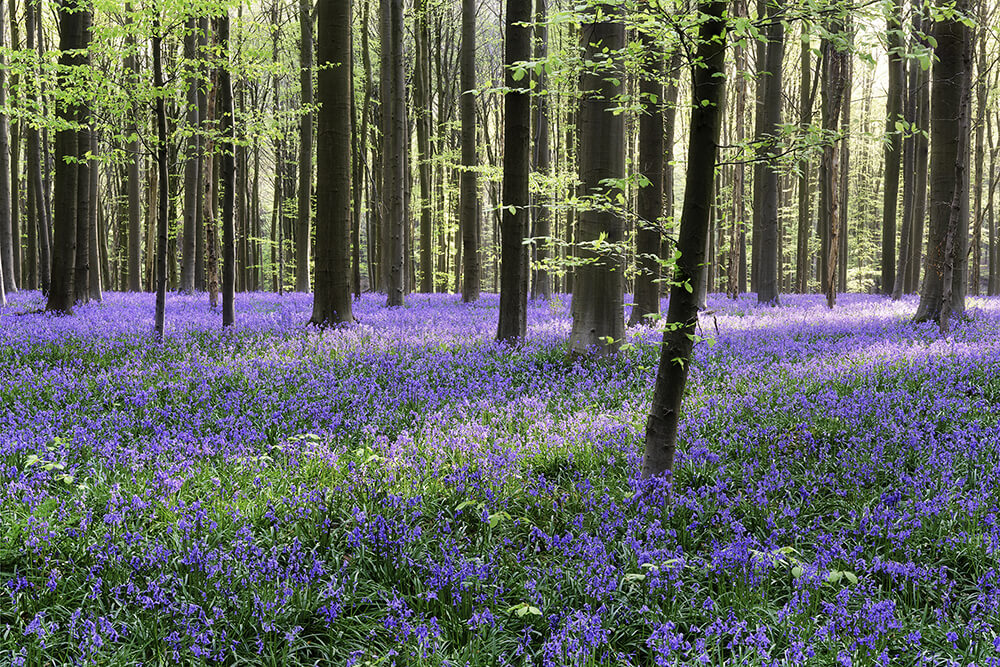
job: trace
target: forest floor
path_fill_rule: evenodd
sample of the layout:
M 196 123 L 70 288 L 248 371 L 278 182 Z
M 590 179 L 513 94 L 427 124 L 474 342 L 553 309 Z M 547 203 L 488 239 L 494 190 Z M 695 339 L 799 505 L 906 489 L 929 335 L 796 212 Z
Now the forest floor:
M 969 318 L 942 340 L 933 327 L 908 323 L 916 302 L 848 295 L 830 312 L 818 297 L 785 296 L 779 309 L 713 297 L 685 401 L 673 495 L 634 498 L 656 358 L 656 331 L 639 326 L 619 357 L 567 364 L 568 299 L 531 304 L 528 341 L 517 348 L 493 344 L 497 298 L 463 306 L 455 296 L 410 296 L 406 309 L 384 310 L 381 297 L 366 295 L 356 307 L 356 327 L 321 333 L 309 328 L 310 296 L 237 295 L 237 327 L 226 333 L 203 297 L 168 297 L 166 341 L 153 342 L 153 296 L 112 294 L 64 319 L 26 313 L 42 304 L 38 293 L 19 293 L 0 312 L 0 664 L 526 665 L 998 665 L 1000 655 L 1000 299 L 969 299 Z

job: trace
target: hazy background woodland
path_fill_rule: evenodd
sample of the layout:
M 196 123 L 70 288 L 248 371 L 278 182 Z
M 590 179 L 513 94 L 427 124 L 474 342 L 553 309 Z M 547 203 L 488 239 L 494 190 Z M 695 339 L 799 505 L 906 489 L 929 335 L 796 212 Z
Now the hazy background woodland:
M 88 14 L 89 51 L 84 62 L 61 55 L 58 3 L 8 0 L 3 23 L 5 157 L 11 195 L 0 199 L 5 287 L 48 290 L 60 207 L 53 189 L 62 154 L 91 155 L 88 194 L 77 197 L 88 233 L 77 232 L 76 271 L 89 266 L 88 289 L 78 289 L 81 299 L 105 289 L 153 290 L 158 210 L 156 100 L 165 104 L 168 193 L 165 271 L 168 289 L 209 290 L 219 281 L 223 240 L 222 156 L 233 154 L 235 290 L 310 290 L 309 243 L 317 210 L 310 200 L 315 193 L 316 9 L 309 3 L 164 2 L 151 6 L 96 1 Z M 820 291 L 829 251 L 818 184 L 823 145 L 835 145 L 840 165 L 839 205 L 844 214 L 836 274 L 837 290 L 891 292 L 901 268 L 901 292 L 916 291 L 926 229 L 926 182 L 931 8 L 890 2 L 783 5 L 772 10 L 783 22 L 778 120 L 770 132 L 762 126 L 769 9 L 735 1 L 729 8 L 731 20 L 723 130 L 704 287 L 708 291 L 758 291 L 757 268 L 775 254 L 777 292 Z M 505 3 L 416 0 L 402 5 L 400 52 L 403 140 L 389 151 L 383 126 L 394 61 L 382 44 L 394 27 L 379 25 L 392 1 L 354 0 L 352 8 L 352 289 L 387 291 L 391 211 L 382 201 L 386 162 L 402 162 L 403 291 L 460 291 L 464 279 L 460 179 L 467 170 L 478 174 L 471 223 L 477 226 L 478 285 L 499 292 L 501 253 Z M 661 255 L 669 262 L 683 192 L 688 131 L 693 6 L 634 2 L 620 5 L 627 32 L 624 48 L 612 59 L 621 85 L 614 112 L 624 116 L 622 191 L 609 198 L 625 224 L 619 252 L 628 294 L 642 269 L 635 237 L 648 222 L 666 240 Z M 531 57 L 514 71 L 519 84 L 531 87 L 531 187 L 532 294 L 572 291 L 573 255 L 578 254 L 577 219 L 587 193 L 579 189 L 579 80 L 588 65 L 580 35 L 581 7 L 559 0 L 533 2 Z M 993 4 L 985 0 L 967 10 L 974 47 L 968 287 L 971 294 L 997 292 L 995 192 L 997 39 Z M 651 172 L 665 184 L 662 215 L 650 221 L 635 215 L 646 178 L 640 167 L 640 119 L 654 112 L 664 116 L 663 165 Z M 463 11 L 474 11 L 475 145 L 472 162 L 463 160 L 460 114 Z M 821 65 L 830 38 L 847 55 L 841 112 L 824 126 L 822 107 L 828 82 Z M 759 218 L 764 161 L 778 172 L 776 231 L 761 238 Z M 221 135 L 220 72 L 232 73 L 234 139 Z M 60 150 L 58 132 L 70 125 L 83 129 L 73 151 Z M 162 36 L 163 86 L 153 80 L 152 41 Z M 230 21 L 228 50 L 219 45 L 223 12 Z M 656 86 L 640 89 L 652 73 Z

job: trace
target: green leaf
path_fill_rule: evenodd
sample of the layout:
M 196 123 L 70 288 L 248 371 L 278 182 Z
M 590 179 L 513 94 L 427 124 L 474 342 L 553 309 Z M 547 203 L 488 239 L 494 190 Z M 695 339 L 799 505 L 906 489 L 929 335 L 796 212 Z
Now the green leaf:
M 520 81 L 525 78 L 526 74 L 525 70 L 522 68 L 515 68 L 512 72 L 512 79 L 516 82 Z
M 800 578 L 803 574 L 803 569 L 801 565 L 795 565 L 791 570 L 792 577 L 796 579 Z
M 854 572 L 848 571 L 844 571 L 843 574 L 846 579 L 852 584 L 858 584 L 858 578 Z

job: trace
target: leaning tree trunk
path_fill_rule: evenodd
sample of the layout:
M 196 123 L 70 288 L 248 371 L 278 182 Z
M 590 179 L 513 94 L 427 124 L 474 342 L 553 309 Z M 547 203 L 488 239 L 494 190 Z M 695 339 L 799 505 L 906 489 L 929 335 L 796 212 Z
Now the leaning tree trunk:
M 685 194 L 678 240 L 679 257 L 668 307 L 667 326 L 661 348 L 653 401 L 646 427 L 642 477 L 646 479 L 671 474 L 677 441 L 678 421 L 692 354 L 698 315 L 697 297 L 690 288 L 699 282 L 701 272 L 705 271 L 704 256 L 715 192 L 715 172 L 722 117 L 722 102 L 725 84 L 725 21 L 723 17 L 728 3 L 723 0 L 709 0 L 703 4 L 706 21 L 701 24 L 697 57 L 699 65 L 693 68 L 692 105 Z
M 570 352 L 579 355 L 595 350 L 605 353 L 615 353 L 624 338 L 622 249 L 624 225 L 621 214 L 614 210 L 622 193 L 618 185 L 625 175 L 624 152 L 624 115 L 614 112 L 622 92 L 621 75 L 616 76 L 614 60 L 625 45 L 625 28 L 612 6 L 598 6 L 592 21 L 581 25 L 582 48 L 586 59 L 600 64 L 600 71 L 585 71 L 581 76 L 580 88 L 579 137 L 580 142 L 579 169 L 583 197 L 590 200 L 579 213 L 577 244 L 581 263 L 574 272 Z
M 234 105 L 229 52 L 230 17 L 226 9 L 219 21 L 219 39 L 222 61 L 218 76 L 221 110 L 221 135 L 224 142 L 220 166 L 221 186 L 223 190 L 222 213 L 223 246 L 222 295 L 222 319 L 223 327 L 233 326 L 235 319 L 235 289 L 236 267 L 235 210 L 235 189 L 236 185 Z
M 311 213 L 312 191 L 313 113 L 312 109 L 313 99 L 312 74 L 313 65 L 312 4 L 311 0 L 299 0 L 300 48 L 300 77 L 301 103 L 304 111 L 300 119 L 299 136 L 298 206 L 295 241 L 296 249 L 295 289 L 299 292 L 309 292 L 310 288 Z
M 515 63 L 531 60 L 531 30 L 532 0 L 507 0 L 505 59 L 504 137 L 501 235 L 500 297 L 497 341 L 516 341 L 524 338 L 526 331 L 527 299 L 527 251 L 524 241 L 528 232 L 528 191 L 530 156 L 530 121 L 531 107 L 527 76 L 524 69 L 518 70 Z
M 317 96 L 319 100 L 317 146 L 317 207 L 315 261 L 315 292 L 311 322 L 319 326 L 348 324 L 353 321 L 350 269 L 351 243 L 351 142 L 352 128 L 349 111 L 351 94 L 350 73 L 346 65 L 350 62 L 351 26 L 351 3 L 340 0 L 320 0 L 317 6 L 319 38 L 317 42 L 319 67 Z
M 777 0 L 768 0 L 768 21 L 763 104 L 759 110 L 762 115 L 760 126 L 763 133 L 756 138 L 767 147 L 768 153 L 758 172 L 762 180 L 758 191 L 760 198 L 755 208 L 759 208 L 759 249 L 754 249 L 760 266 L 753 269 L 756 276 L 758 304 L 777 305 L 779 301 L 779 255 L 778 251 L 779 235 L 779 172 L 777 163 L 778 141 L 781 121 L 782 85 L 782 62 L 784 51 L 784 31 Z
M 629 327 L 641 323 L 651 323 L 651 319 L 659 316 L 661 227 L 663 211 L 663 171 L 664 137 L 663 111 L 660 101 L 663 97 L 663 55 L 657 44 L 656 35 L 644 31 L 642 38 L 645 54 L 644 71 L 641 76 L 639 90 L 642 113 L 639 124 L 639 171 L 643 180 L 637 196 L 636 269 L 634 303 L 629 320 Z
M 913 321 L 938 321 L 945 331 L 950 316 L 962 316 L 964 312 L 964 267 L 968 260 L 965 252 L 968 246 L 968 180 L 967 165 L 969 145 L 970 84 L 972 64 L 971 29 L 955 17 L 935 22 L 933 34 L 936 41 L 935 56 L 932 72 L 932 92 L 930 112 L 931 135 L 930 174 L 930 221 L 926 262 L 920 302 Z M 961 0 L 954 8 L 960 12 L 968 9 L 968 0 Z
M 77 242 L 77 222 L 79 162 L 80 156 L 77 133 L 73 125 L 77 118 L 77 105 L 62 99 L 56 106 L 57 115 L 65 124 L 56 132 L 55 147 L 55 181 L 53 193 L 53 236 L 51 281 L 46 310 L 59 313 L 72 314 L 75 299 L 74 282 Z M 72 85 L 68 68 L 80 65 L 81 57 L 79 49 L 85 48 L 86 11 L 73 11 L 64 3 L 59 8 L 60 30 L 60 66 L 65 69 L 61 73 L 64 88 L 69 89 Z

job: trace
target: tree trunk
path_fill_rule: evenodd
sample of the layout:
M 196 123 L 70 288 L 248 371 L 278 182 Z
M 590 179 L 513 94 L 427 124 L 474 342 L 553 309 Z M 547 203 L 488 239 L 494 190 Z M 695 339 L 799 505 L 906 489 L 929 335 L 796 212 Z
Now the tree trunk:
M 0 0 L 0 303 L 2 303 L 4 293 L 11 293 L 17 290 L 14 272 L 15 267 L 14 258 L 15 241 L 12 220 L 12 214 L 16 192 L 16 174 L 13 182 L 15 189 L 12 198 L 11 180 L 9 128 L 7 116 L 2 112 L 7 102 L 6 66 L 4 57 L 6 25 L 4 2 Z
M 550 175 L 551 154 L 549 140 L 549 112 L 548 79 L 545 68 L 535 69 L 535 78 L 533 170 L 541 176 L 543 192 L 536 195 L 533 210 L 533 249 L 536 266 L 531 284 L 532 298 L 540 298 L 548 300 L 551 296 L 552 288 L 548 264 L 552 232 L 552 218 L 549 205 L 548 182 Z M 536 62 L 545 62 L 548 56 L 548 12 L 546 0 L 535 0 L 535 41 L 534 58 Z
M 527 292 L 526 275 L 527 251 L 524 241 L 528 233 L 528 190 L 530 159 L 530 123 L 531 105 L 525 68 L 518 69 L 514 64 L 531 59 L 531 30 L 532 0 L 507 0 L 505 56 L 504 138 L 502 199 L 500 300 L 497 341 L 516 341 L 524 338 L 526 330 Z
M 469 303 L 478 300 L 480 293 L 481 267 L 480 244 L 480 222 L 478 208 L 479 192 L 478 175 L 477 132 L 475 98 L 473 91 L 477 86 L 475 64 L 476 48 L 477 0 L 462 0 L 462 25 L 460 113 L 461 133 L 461 151 L 462 169 L 460 179 L 460 215 L 459 226 L 461 230 L 464 267 L 462 289 L 462 302 Z
M 107 236 L 101 228 L 100 199 L 100 160 L 93 159 L 90 166 L 88 187 L 90 204 L 88 228 L 89 234 L 89 262 L 91 269 L 89 280 L 89 296 L 91 300 L 98 302 L 103 301 L 103 286 L 108 279 L 107 260 L 107 251 L 104 244 Z M 95 130 L 91 135 L 90 153 L 95 156 L 99 155 L 99 139 L 98 134 Z
M 973 201 L 974 205 L 973 222 L 972 270 L 969 285 L 971 294 L 980 295 L 982 257 L 981 259 L 983 211 L 982 207 L 984 156 L 984 130 L 987 100 L 987 89 L 986 82 L 989 75 L 986 54 L 987 50 L 986 41 L 987 32 L 985 10 L 985 3 L 980 0 L 978 11 L 980 24 L 977 30 L 979 48 L 978 53 L 976 87 L 976 102 L 977 116 L 975 126 L 975 147 L 974 152 L 975 170 L 973 190 Z
M 198 57 L 197 36 L 198 20 L 192 16 L 186 22 L 184 38 L 184 55 L 188 79 L 186 93 L 186 102 L 187 106 L 186 121 L 190 134 L 186 141 L 184 156 L 184 183 L 182 249 L 180 288 L 181 293 L 190 294 L 194 292 L 196 283 L 195 261 L 198 214 L 198 197 L 200 186 L 200 149 L 198 91 L 199 80 L 195 61 Z
M 155 332 L 158 340 L 162 341 L 164 336 L 166 289 L 167 280 L 166 269 L 168 230 L 169 187 L 168 176 L 168 158 L 167 154 L 168 144 L 165 102 L 165 85 L 162 61 L 162 41 L 160 19 L 158 14 L 154 16 L 152 28 L 153 33 L 152 44 L 154 87 L 162 94 L 157 95 L 155 111 L 157 132 L 157 168 L 159 185 L 158 202 L 157 230 L 156 279 Z
M 299 0 L 300 50 L 300 82 L 302 107 L 306 111 L 300 116 L 299 133 L 298 209 L 296 233 L 296 276 L 295 289 L 299 292 L 310 292 L 310 257 L 311 233 L 310 229 L 312 194 L 313 113 L 311 109 L 313 102 L 312 71 L 313 65 L 312 0 Z M 348 13 L 346 21 L 350 24 L 352 19 Z M 353 92 L 349 92 L 348 100 L 353 96 Z
M 319 326 L 348 324 L 353 321 L 349 264 L 351 248 L 351 143 L 352 127 L 349 112 L 351 93 L 350 73 L 347 66 L 350 61 L 351 29 L 351 3 L 340 0 L 320 0 L 317 6 L 318 18 L 318 55 L 319 68 L 318 83 L 317 186 L 316 254 L 315 292 L 311 322 Z
M 915 166 L 915 137 L 913 130 L 916 120 L 916 83 L 919 64 L 912 61 L 904 79 L 903 92 L 904 108 L 903 119 L 907 129 L 903 141 L 903 211 L 899 250 L 897 254 L 897 263 L 892 294 L 893 301 L 901 299 L 909 270 L 913 226 Z M 919 26 L 919 19 L 915 18 L 914 28 Z
M 72 314 L 75 301 L 74 279 L 78 242 L 77 227 L 79 160 L 81 156 L 77 133 L 72 124 L 78 117 L 77 105 L 64 100 L 57 103 L 56 114 L 66 125 L 56 132 L 55 184 L 53 198 L 53 246 L 50 290 L 45 310 L 65 314 Z M 64 3 L 59 5 L 60 35 L 60 65 L 65 68 L 82 65 L 82 56 L 78 50 L 86 48 L 86 32 L 89 26 L 89 10 L 77 11 Z M 61 73 L 62 87 L 69 89 L 72 83 L 65 78 L 71 76 L 65 70 Z
M 218 81 L 221 109 L 220 131 L 223 143 L 221 155 L 220 172 L 223 195 L 222 208 L 223 252 L 222 291 L 222 319 L 223 327 L 233 326 L 235 319 L 234 296 L 236 275 L 235 203 L 236 193 L 235 138 L 233 89 L 230 71 L 229 39 L 230 35 L 230 17 L 226 9 L 219 20 L 219 43 L 222 61 L 218 74 Z
M 829 142 L 824 146 L 820 172 L 820 226 L 824 233 L 822 272 L 823 287 L 829 309 L 836 303 L 842 213 L 840 209 L 840 193 L 839 180 L 841 176 L 838 140 Z M 822 127 L 831 137 L 838 131 L 847 72 L 848 54 L 840 49 L 831 39 L 824 39 L 822 46 L 823 69 L 822 76 Z M 835 35 L 843 32 L 843 24 L 834 20 L 828 31 Z
M 936 321 L 945 332 L 951 315 L 962 317 L 964 313 L 964 284 L 968 242 L 968 179 L 967 166 L 969 143 L 970 91 L 972 63 L 972 30 L 954 17 L 936 21 L 933 33 L 936 43 L 934 64 L 932 70 L 930 184 L 930 222 L 925 272 L 920 302 L 913 321 Z M 968 9 L 968 0 L 961 0 L 954 8 L 960 12 Z
M 884 148 L 884 160 L 885 168 L 882 215 L 881 276 L 881 290 L 883 294 L 892 294 L 895 284 L 895 257 L 896 223 L 902 144 L 901 133 L 897 126 L 903 121 L 904 51 L 901 18 L 903 9 L 902 0 L 892 0 L 890 13 L 887 19 L 888 63 L 888 80 L 886 114 L 886 140 Z
M 384 272 L 388 307 L 402 306 L 404 302 L 406 261 L 405 252 L 406 223 L 405 210 L 407 126 L 406 122 L 403 53 L 403 13 L 402 0 L 382 0 L 381 79 L 383 147 L 383 177 L 382 200 L 385 234 Z
M 132 107 L 129 111 L 128 133 L 132 138 L 126 144 L 127 164 L 127 182 L 126 191 L 128 216 L 127 235 L 127 290 L 137 292 L 142 290 L 142 224 L 140 170 L 141 155 L 136 120 L 137 109 Z M 131 81 L 137 81 L 139 76 L 138 62 L 135 53 L 136 46 L 134 32 L 131 28 L 133 11 L 130 4 L 125 5 L 127 55 L 125 59 L 125 68 Z
M 577 246 L 582 262 L 574 272 L 573 322 L 570 337 L 570 352 L 579 355 L 596 349 L 604 353 L 615 353 L 624 338 L 622 263 L 623 221 L 620 213 L 614 209 L 622 193 L 618 185 L 608 185 L 609 179 L 619 182 L 624 178 L 624 116 L 612 112 L 620 104 L 619 97 L 622 93 L 621 75 L 614 77 L 618 66 L 613 61 L 625 45 L 625 29 L 612 7 L 606 5 L 598 9 L 603 15 L 604 21 L 583 23 L 581 27 L 581 44 L 586 60 L 602 64 L 600 72 L 591 70 L 582 72 L 580 86 L 579 138 L 580 142 L 579 169 L 583 197 L 588 200 L 579 214 Z
M 914 144 L 914 165 L 913 210 L 911 224 L 911 233 L 909 266 L 907 280 L 904 286 L 905 293 L 914 293 L 918 290 L 927 205 L 928 187 L 930 112 L 930 71 L 918 67 L 916 88 L 914 93 L 916 97 L 916 134 Z M 921 21 L 921 32 L 929 32 L 931 23 L 925 16 Z
M 757 173 L 763 179 L 756 191 L 760 195 L 754 207 L 758 217 L 759 237 L 759 248 L 755 248 L 755 254 L 759 263 L 754 269 L 757 282 L 758 304 L 777 305 L 779 300 L 778 214 L 779 174 L 777 153 L 781 120 L 782 82 L 782 62 L 784 51 L 784 31 L 777 0 L 769 0 L 766 58 L 764 65 L 764 81 L 763 104 L 758 110 L 762 115 L 757 141 L 765 146 L 768 154 Z
M 628 324 L 650 323 L 660 312 L 660 253 L 662 241 L 664 130 L 662 100 L 663 55 L 654 35 L 644 32 L 641 38 L 645 54 L 644 70 L 639 81 L 639 92 L 642 109 L 639 124 L 639 172 L 642 178 L 637 199 L 636 266 L 634 302 Z
M 26 133 L 27 153 L 27 163 L 29 186 L 34 203 L 35 221 L 33 228 L 37 250 L 37 283 L 44 295 L 50 294 L 51 268 L 51 251 L 49 231 L 50 227 L 50 207 L 42 171 L 44 160 L 40 131 L 29 122 Z M 28 50 L 34 50 L 41 45 L 36 45 L 36 30 L 37 20 L 34 2 L 26 2 L 26 42 Z M 31 101 L 41 112 L 43 100 L 36 93 L 36 86 L 31 85 Z M 34 260 L 34 248 L 31 248 L 32 258 Z M 33 74 L 37 78 L 37 70 L 33 70 Z
M 667 316 L 667 326 L 661 348 L 653 401 L 646 427 L 642 478 L 647 479 L 663 475 L 669 478 L 673 464 L 681 405 L 691 359 L 697 322 L 697 299 L 690 287 L 698 282 L 704 268 L 704 253 L 714 195 L 714 180 L 722 116 L 722 102 L 724 89 L 725 25 L 724 14 L 728 3 L 721 0 L 710 0 L 703 4 L 706 20 L 701 24 L 697 52 L 699 66 L 693 67 L 692 105 L 685 194 L 678 240 L 680 256 L 676 265 Z
M 811 223 L 811 161 L 807 158 L 799 161 L 797 238 L 796 251 L 796 278 L 795 291 L 802 294 L 807 293 L 809 289 L 810 259 L 809 247 Z M 811 72 L 811 34 L 808 22 L 803 19 L 800 58 L 800 78 L 799 113 L 800 131 L 806 134 L 812 122 L 812 110 L 813 106 Z

